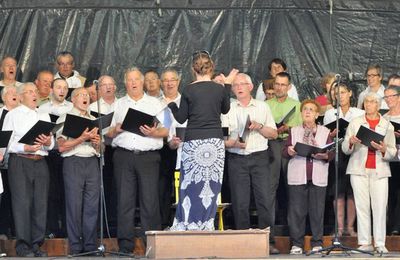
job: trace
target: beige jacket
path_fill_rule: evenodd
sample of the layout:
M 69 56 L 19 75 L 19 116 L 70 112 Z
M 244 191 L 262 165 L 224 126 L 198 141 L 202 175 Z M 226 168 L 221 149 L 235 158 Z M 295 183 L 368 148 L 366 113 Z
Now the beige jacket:
M 365 175 L 367 174 L 367 170 L 365 167 L 366 159 L 367 161 L 368 147 L 361 144 L 357 144 L 350 147 L 350 137 L 355 136 L 357 133 L 361 125 L 369 128 L 368 122 L 366 120 L 364 115 L 355 118 L 350 122 L 346 132 L 345 138 L 342 144 L 342 150 L 346 155 L 351 155 L 347 168 L 346 174 Z M 378 124 L 375 129 L 376 132 L 380 134 L 385 136 L 384 141 L 387 147 L 384 157 L 381 152 L 377 151 L 376 154 L 376 171 L 379 178 L 390 177 L 391 173 L 389 165 L 389 161 L 396 155 L 396 148 L 395 141 L 394 128 L 390 122 L 381 116 Z

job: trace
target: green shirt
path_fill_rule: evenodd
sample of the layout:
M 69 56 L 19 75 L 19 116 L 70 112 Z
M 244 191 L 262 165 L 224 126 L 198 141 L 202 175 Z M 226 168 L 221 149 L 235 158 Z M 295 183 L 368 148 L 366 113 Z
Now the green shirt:
M 286 98 L 284 102 L 278 102 L 277 98 L 276 97 L 266 101 L 270 108 L 275 121 L 275 122 L 279 122 L 293 107 L 293 106 L 297 106 L 295 111 L 289 118 L 286 122 L 286 123 L 289 127 L 293 127 L 301 124 L 302 122 L 300 108 L 301 103 L 300 102 L 289 97 Z M 288 137 L 288 133 L 283 133 L 278 135 L 278 138 L 282 139 L 286 139 Z

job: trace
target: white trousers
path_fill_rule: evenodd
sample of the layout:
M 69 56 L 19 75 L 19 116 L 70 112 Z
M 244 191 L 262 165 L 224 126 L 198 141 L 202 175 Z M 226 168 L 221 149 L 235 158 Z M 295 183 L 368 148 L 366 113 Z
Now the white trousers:
M 353 190 L 356 208 L 357 220 L 358 244 L 361 245 L 371 245 L 372 241 L 371 234 L 371 210 L 372 208 L 373 226 L 373 234 L 375 247 L 381 246 L 385 246 L 386 230 L 386 211 L 388 200 L 388 178 L 378 178 L 372 175 L 351 175 L 350 179 Z

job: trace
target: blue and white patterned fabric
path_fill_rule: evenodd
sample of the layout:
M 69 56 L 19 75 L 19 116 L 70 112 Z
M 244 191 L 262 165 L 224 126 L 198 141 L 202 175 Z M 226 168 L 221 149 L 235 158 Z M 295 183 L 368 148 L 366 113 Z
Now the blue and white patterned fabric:
M 217 206 L 217 197 L 220 192 L 222 183 L 224 164 L 225 153 L 224 140 L 216 138 L 209 138 L 211 139 L 195 140 L 184 142 L 182 150 L 182 162 L 180 180 L 179 200 L 173 225 L 170 230 L 180 231 L 189 230 L 214 230 L 214 222 Z

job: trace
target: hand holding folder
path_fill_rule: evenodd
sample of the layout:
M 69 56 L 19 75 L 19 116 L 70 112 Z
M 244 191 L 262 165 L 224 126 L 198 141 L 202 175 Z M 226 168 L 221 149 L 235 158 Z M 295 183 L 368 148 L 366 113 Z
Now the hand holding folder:
M 339 137 L 340 138 L 344 137 L 345 134 L 349 123 L 348 121 L 342 118 L 340 118 L 339 121 L 339 129 L 338 127 L 339 135 L 338 133 Z M 328 128 L 332 131 L 335 129 L 336 129 L 336 120 L 329 123 L 324 126 Z
M 296 110 L 296 106 L 293 106 L 289 111 L 289 112 L 284 115 L 276 124 L 277 129 L 278 128 L 282 126 L 288 122 L 289 118 L 293 115 Z
M 245 143 L 244 142 L 246 141 L 247 137 L 248 136 L 250 131 L 249 129 L 251 124 L 251 120 L 249 115 L 248 114 L 246 120 L 245 124 L 242 129 L 240 133 L 239 134 L 239 142 Z
M 63 125 L 64 123 L 57 124 L 50 122 L 40 120 L 18 141 L 21 143 L 27 144 L 29 145 L 33 145 L 37 142 L 37 138 L 41 135 L 48 135 L 53 134 L 59 130 Z
M 152 127 L 158 124 L 159 122 L 155 115 L 153 116 L 141 111 L 130 108 L 129 109 L 122 123 L 121 128 L 121 129 L 138 135 L 145 136 L 140 129 L 141 126 L 145 126 Z
M 373 141 L 378 144 L 384 139 L 384 136 L 364 126 L 360 126 L 360 127 L 356 135 L 356 137 L 362 142 L 360 143 L 372 149 L 376 149 L 372 146 L 371 142 Z
M 335 142 L 332 142 L 321 147 L 319 147 L 311 145 L 298 142 L 297 142 L 294 147 L 295 152 L 296 150 L 297 155 L 304 157 L 312 157 L 312 155 L 329 152 L 330 151 L 335 149 Z M 339 142 L 340 144 L 342 141 L 342 139 L 340 139 Z
M 102 130 L 110 126 L 112 120 L 113 114 L 113 112 L 111 113 L 93 120 L 70 114 L 67 114 L 66 117 L 62 134 L 68 137 L 74 138 L 78 138 L 86 129 L 91 130 L 96 127 L 100 129 L 98 130 Z M 101 129 L 100 128 L 100 122 L 101 124 Z

